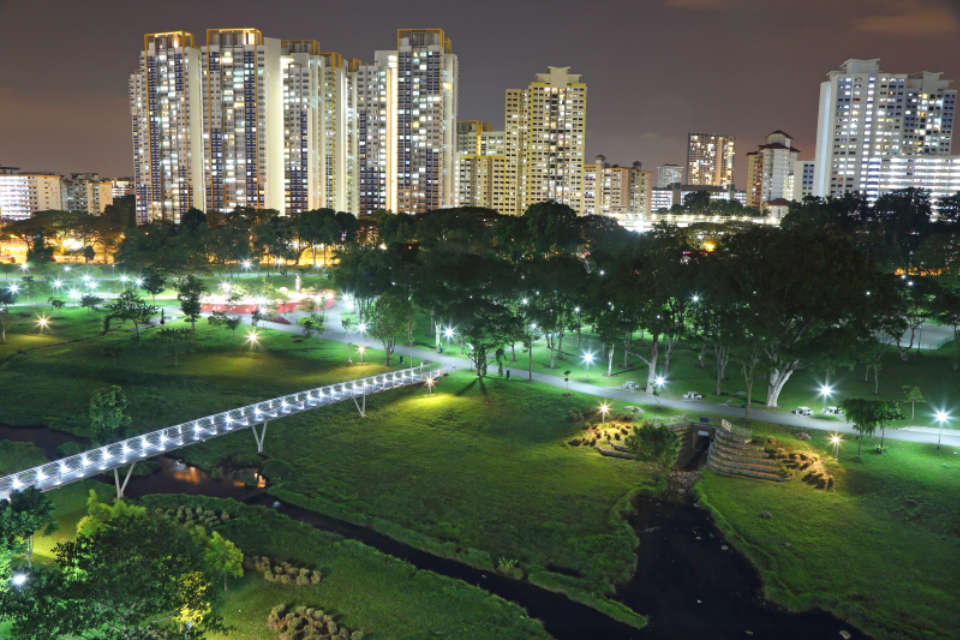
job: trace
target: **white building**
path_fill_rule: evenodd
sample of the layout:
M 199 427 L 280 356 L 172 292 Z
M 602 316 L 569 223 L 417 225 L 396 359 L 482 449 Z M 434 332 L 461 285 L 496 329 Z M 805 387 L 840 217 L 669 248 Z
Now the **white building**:
M 837 70 L 829 72 L 825 81 L 821 83 L 816 147 L 814 195 L 824 197 L 841 195 L 847 192 L 863 192 L 874 198 L 878 185 L 867 180 L 868 167 L 883 158 L 899 156 L 950 156 L 957 93 L 939 73 L 895 74 L 881 71 L 878 59 L 849 59 Z
M 202 103 L 202 78 L 200 70 L 200 50 L 195 47 L 193 34 L 183 31 L 145 34 L 138 70 L 129 77 L 129 92 L 132 129 L 137 222 L 142 224 L 154 220 L 179 221 L 180 216 L 192 207 L 205 209 Z
M 794 173 L 794 200 L 801 201 L 806 197 L 814 195 L 815 179 L 814 181 L 815 169 L 815 162 L 811 160 L 799 160 L 795 162 Z
M 23 172 L 11 167 L 0 167 L 0 221 L 13 221 L 26 219 L 40 211 L 62 209 L 62 180 L 59 174 L 43 172 Z
M 102 178 L 98 173 L 73 173 L 70 178 L 64 178 L 62 182 L 62 209 L 70 211 L 78 211 L 94 215 L 99 215 L 103 213 L 108 205 L 113 203 L 113 188 L 114 184 L 112 180 Z
M 797 191 L 796 187 L 797 179 L 795 171 L 799 151 L 792 145 L 792 137 L 779 129 L 768 135 L 766 144 L 760 145 L 757 150 L 747 154 L 747 178 L 746 201 L 747 205 L 758 209 L 764 208 L 767 203 L 777 200 L 795 200 Z
M 956 195 L 960 190 L 960 156 L 898 156 L 879 159 L 871 162 L 868 171 L 869 183 L 876 186 L 876 190 L 868 199 L 872 204 L 878 197 L 893 191 L 911 188 L 928 191 L 934 213 L 938 208 L 938 201 L 942 198 Z
M 657 167 L 657 181 L 656 188 L 667 188 L 674 184 L 682 183 L 684 170 L 682 166 L 676 164 L 668 163 Z

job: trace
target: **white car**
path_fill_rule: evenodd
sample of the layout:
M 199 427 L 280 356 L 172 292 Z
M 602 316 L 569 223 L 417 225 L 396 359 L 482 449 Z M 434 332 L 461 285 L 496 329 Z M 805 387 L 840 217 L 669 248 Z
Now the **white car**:
M 829 406 L 824 408 L 822 412 L 824 415 L 831 416 L 840 417 L 844 414 L 842 408 L 835 406 Z
M 700 393 L 695 391 L 687 391 L 683 396 L 684 399 L 689 400 L 702 400 L 704 396 Z
M 804 406 L 800 406 L 791 412 L 796 415 L 808 416 L 812 416 L 815 414 L 811 408 Z

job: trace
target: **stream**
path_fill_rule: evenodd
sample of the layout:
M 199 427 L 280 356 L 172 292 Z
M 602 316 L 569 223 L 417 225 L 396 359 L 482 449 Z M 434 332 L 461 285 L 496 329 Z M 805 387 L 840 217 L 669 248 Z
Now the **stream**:
M 608 639 L 733 639 L 754 638 L 801 639 L 840 638 L 843 629 L 854 639 L 869 637 L 821 609 L 793 614 L 763 600 L 760 576 L 750 562 L 728 545 L 706 511 L 688 503 L 664 501 L 653 497 L 638 498 L 630 522 L 640 538 L 637 570 L 632 580 L 618 588 L 616 598 L 651 619 L 646 629 L 637 630 L 560 594 L 420 550 L 372 530 L 276 500 L 265 492 L 266 480 L 253 469 L 229 470 L 212 477 L 207 472 L 169 457 L 158 458 L 159 469 L 152 474 L 132 477 L 125 493 L 134 498 L 157 493 L 183 493 L 235 499 L 273 509 L 317 528 L 354 539 L 423 569 L 467 582 L 522 606 L 531 616 L 542 621 L 547 631 L 559 640 Z M 16 428 L 0 424 L 0 439 L 33 442 L 53 458 L 58 445 L 76 438 L 44 427 Z

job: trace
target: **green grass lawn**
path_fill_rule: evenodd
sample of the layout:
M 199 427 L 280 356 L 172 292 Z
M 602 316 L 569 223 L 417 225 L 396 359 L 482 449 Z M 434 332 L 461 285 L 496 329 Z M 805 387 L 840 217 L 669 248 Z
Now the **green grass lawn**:
M 566 443 L 582 426 L 567 419 L 569 410 L 588 411 L 597 406 L 593 398 L 565 397 L 560 390 L 519 381 L 488 380 L 483 387 L 468 372 L 460 372 L 443 379 L 430 396 L 421 388 L 404 389 L 368 398 L 368 415 L 362 419 L 351 404 L 340 404 L 272 424 L 266 441 L 264 474 L 275 484 L 271 492 L 299 505 L 371 527 L 416 546 L 488 569 L 505 560 L 517 561 L 534 580 L 597 593 L 609 592 L 612 582 L 629 578 L 633 573 L 635 535 L 618 514 L 627 495 L 641 487 L 652 489 L 655 485 L 647 470 L 635 462 L 601 457 L 592 449 L 570 447 Z M 219 460 L 242 458 L 251 447 L 250 436 L 242 435 L 214 440 L 183 451 L 187 460 L 207 466 Z
M 248 571 L 241 581 L 233 583 L 218 609 L 233 630 L 227 635 L 210 634 L 211 640 L 258 640 L 275 635 L 268 632 L 265 622 L 271 607 L 283 603 L 311 606 L 335 613 L 338 620 L 352 630 L 360 629 L 378 639 L 440 638 L 503 639 L 544 639 L 550 637 L 539 622 L 529 618 L 522 608 L 468 584 L 425 571 L 354 541 L 346 540 L 335 534 L 320 531 L 264 508 L 245 506 L 235 501 L 181 496 L 149 496 L 143 500 L 148 505 L 200 504 L 220 510 L 228 510 L 234 517 L 217 528 L 226 537 L 236 542 L 246 555 L 266 555 L 278 560 L 288 560 L 296 565 L 322 569 L 325 578 L 318 585 L 300 586 L 269 583 L 253 571 Z
M 855 442 L 842 443 L 839 462 L 827 461 L 836 483 L 833 491 L 818 491 L 796 479 L 783 483 L 724 477 L 708 472 L 696 488 L 702 502 L 708 505 L 728 539 L 758 566 L 764 578 L 766 596 L 793 609 L 822 606 L 879 638 L 956 638 L 957 626 L 957 595 L 960 591 L 960 515 L 956 505 L 960 490 L 960 457 L 947 448 L 939 456 L 934 445 L 888 441 L 890 452 L 882 456 L 864 452 L 862 462 L 855 460 Z M 792 438 L 789 430 L 766 425 L 754 425 L 754 433 L 776 437 L 787 447 L 832 456 L 827 434 L 816 432 L 808 445 Z M 769 520 L 758 517 L 763 510 L 773 514 Z

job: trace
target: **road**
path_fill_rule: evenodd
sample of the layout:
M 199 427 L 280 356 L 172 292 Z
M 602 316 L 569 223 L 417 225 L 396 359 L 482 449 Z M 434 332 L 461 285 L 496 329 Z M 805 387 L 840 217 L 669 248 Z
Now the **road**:
M 636 404 L 656 404 L 685 412 L 689 418 L 695 420 L 702 414 L 718 415 L 741 423 L 744 419 L 744 409 L 702 401 L 692 401 L 652 396 L 642 392 L 631 391 L 574 381 L 566 383 L 562 377 L 533 371 L 533 380 L 548 385 L 602 398 Z M 755 407 L 751 411 L 751 419 L 800 428 L 833 432 L 855 436 L 856 432 L 848 423 L 806 417 Z M 325 310 L 326 328 L 322 335 L 323 339 L 364 346 L 368 348 L 382 349 L 382 344 L 374 338 L 354 332 L 347 332 L 337 328 L 341 326 L 341 313 L 338 307 Z M 460 369 L 472 369 L 471 360 L 462 357 L 438 353 L 430 349 L 402 346 L 397 346 L 395 352 L 409 358 L 439 363 L 449 370 Z M 924 426 L 911 426 L 898 429 L 887 429 L 886 439 L 926 443 L 937 443 L 938 429 Z M 306 314 L 287 314 L 293 324 L 260 321 L 263 327 L 298 334 L 303 331 L 296 323 L 296 319 Z M 960 431 L 952 429 L 943 429 L 942 443 L 951 448 L 960 447 Z M 528 373 L 525 368 L 508 367 L 512 378 L 519 381 L 527 380 Z M 244 317 L 244 322 L 249 324 L 249 317 Z

